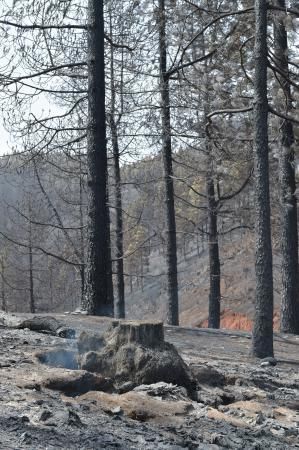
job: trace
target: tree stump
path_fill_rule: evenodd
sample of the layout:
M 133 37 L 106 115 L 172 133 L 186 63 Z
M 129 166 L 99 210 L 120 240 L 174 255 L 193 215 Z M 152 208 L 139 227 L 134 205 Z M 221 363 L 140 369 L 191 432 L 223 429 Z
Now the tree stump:
M 119 321 L 115 320 L 112 324 L 112 328 L 117 331 L 110 336 L 109 341 L 113 340 L 115 345 L 120 346 L 133 343 L 137 345 L 146 346 L 144 347 L 154 348 L 163 344 L 164 342 L 164 333 L 163 322 L 157 321 Z
M 185 387 L 190 395 L 193 395 L 196 385 L 188 368 L 178 353 L 175 347 L 169 343 L 164 341 L 164 336 L 163 323 L 155 321 L 131 321 L 121 320 L 112 322 L 112 327 L 106 333 L 104 337 L 105 343 L 104 347 L 95 350 L 92 348 L 86 353 L 82 354 L 79 361 L 81 368 L 88 371 L 100 373 L 101 375 L 112 379 L 116 387 L 121 388 L 123 384 L 129 382 L 133 385 L 151 384 L 163 381 L 169 383 Z M 78 344 L 78 348 L 86 348 L 86 343 L 89 341 L 83 333 L 82 340 L 85 345 L 80 345 L 81 335 Z M 97 339 L 90 339 L 90 342 L 95 343 Z

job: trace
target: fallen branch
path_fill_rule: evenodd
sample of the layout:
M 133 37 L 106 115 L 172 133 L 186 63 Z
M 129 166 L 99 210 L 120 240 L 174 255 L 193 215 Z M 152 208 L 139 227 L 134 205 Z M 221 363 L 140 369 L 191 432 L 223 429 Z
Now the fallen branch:
M 29 330 L 69 339 L 74 339 L 76 333 L 75 329 L 69 327 L 55 318 L 51 316 L 46 317 L 36 316 L 29 318 L 24 320 L 20 317 L 4 313 L 1 313 L 0 322 L 5 326 L 10 328 L 21 329 L 29 329 Z

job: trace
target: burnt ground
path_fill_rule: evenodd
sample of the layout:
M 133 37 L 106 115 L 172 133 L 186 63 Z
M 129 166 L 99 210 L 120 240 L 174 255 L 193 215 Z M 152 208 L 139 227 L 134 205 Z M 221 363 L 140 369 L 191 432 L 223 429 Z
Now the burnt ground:
M 162 399 L 159 395 L 153 405 L 152 398 L 143 393 L 131 395 L 89 393 L 70 397 L 61 392 L 44 388 L 44 379 L 56 373 L 60 374 L 69 372 L 61 368 L 55 369 L 39 363 L 35 356 L 35 352 L 45 352 L 54 348 L 75 350 L 77 342 L 26 330 L 20 330 L 0 326 L 0 449 L 132 449 L 253 449 L 286 449 L 299 448 L 299 356 L 299 336 L 275 335 L 275 355 L 278 362 L 276 366 L 261 366 L 261 362 L 249 357 L 250 335 L 241 332 L 221 331 L 175 327 L 165 327 L 166 340 L 176 345 L 183 358 L 196 371 L 199 382 L 198 401 L 191 400 L 186 397 Z M 103 333 L 109 324 L 109 319 L 82 316 L 65 315 L 56 317 L 79 330 Z

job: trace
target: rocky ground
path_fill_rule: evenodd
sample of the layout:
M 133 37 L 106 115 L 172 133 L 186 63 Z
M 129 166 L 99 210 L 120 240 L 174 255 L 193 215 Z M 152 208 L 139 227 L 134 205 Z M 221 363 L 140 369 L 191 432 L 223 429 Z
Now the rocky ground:
M 299 337 L 280 335 L 275 336 L 276 366 L 249 358 L 250 337 L 247 333 L 173 327 L 165 327 L 165 339 L 176 346 L 184 360 L 191 368 L 198 383 L 197 400 L 191 400 L 184 389 L 163 383 L 156 385 L 138 387 L 126 393 L 112 392 L 107 383 L 103 391 L 88 390 L 86 380 L 90 380 L 90 374 L 82 371 L 55 367 L 52 360 L 47 361 L 52 367 L 42 363 L 41 355 L 56 351 L 61 355 L 76 351 L 77 341 L 26 330 L 9 328 L 3 317 L 0 329 L 0 449 L 7 449 L 145 449 L 266 449 L 286 449 L 299 448 L 299 360 L 298 355 Z M 78 336 L 82 330 L 103 333 L 109 325 L 109 320 L 91 317 L 67 315 L 57 317 L 69 326 L 75 328 Z M 72 380 L 73 385 L 86 388 L 69 391 L 64 387 L 63 380 Z M 59 391 L 52 380 L 60 380 Z M 93 380 L 90 386 L 94 390 L 97 381 Z

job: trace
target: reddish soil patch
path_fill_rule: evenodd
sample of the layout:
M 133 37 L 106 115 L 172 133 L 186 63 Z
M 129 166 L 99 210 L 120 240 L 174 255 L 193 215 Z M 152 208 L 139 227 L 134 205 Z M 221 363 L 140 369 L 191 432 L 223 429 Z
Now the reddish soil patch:
M 220 327 L 224 329 L 238 330 L 247 331 L 252 331 L 253 324 L 253 320 L 246 315 L 238 312 L 235 312 L 231 310 L 225 309 L 221 314 L 221 323 Z M 274 311 L 274 319 L 273 323 L 275 332 L 279 330 L 279 315 L 278 311 Z M 202 322 L 199 325 L 200 328 L 208 328 L 208 321 L 207 319 Z

